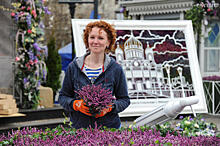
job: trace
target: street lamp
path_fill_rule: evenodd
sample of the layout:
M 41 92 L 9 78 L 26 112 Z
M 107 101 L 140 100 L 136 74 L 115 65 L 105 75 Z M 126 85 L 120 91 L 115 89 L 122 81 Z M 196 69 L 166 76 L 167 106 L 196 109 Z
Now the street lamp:
M 180 79 L 181 83 L 182 95 L 182 97 L 185 98 L 185 94 L 183 86 L 182 75 L 182 69 L 183 68 L 179 67 L 177 69 Z
M 180 77 L 181 85 L 183 98 L 187 97 L 185 95 L 185 94 L 183 86 L 182 75 L 182 70 L 184 70 L 180 67 L 178 67 L 177 70 Z M 194 117 L 196 117 L 196 113 L 194 111 L 192 107 L 192 105 L 190 105 L 191 110 L 193 113 Z
M 174 99 L 174 97 L 172 89 L 171 81 L 169 80 L 171 80 L 170 77 L 170 65 L 168 64 L 166 64 L 165 67 L 168 77 L 168 81 L 170 90 L 171 99 Z
M 94 19 L 97 19 L 98 17 L 98 0 L 89 1 L 75 0 L 59 0 L 59 3 L 62 4 L 69 4 L 69 6 L 71 18 L 72 19 L 74 18 L 75 10 L 75 4 L 77 3 L 81 4 L 85 3 L 90 4 L 94 4 Z M 72 60 L 74 57 L 74 52 L 73 54 L 74 50 L 74 40 L 72 26 L 71 28 L 72 44 Z

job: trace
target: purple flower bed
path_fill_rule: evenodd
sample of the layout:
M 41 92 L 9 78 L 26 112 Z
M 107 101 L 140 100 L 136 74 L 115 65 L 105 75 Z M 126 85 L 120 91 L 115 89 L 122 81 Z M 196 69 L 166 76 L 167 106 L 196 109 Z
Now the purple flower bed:
M 86 129 L 77 129 L 79 130 L 69 128 L 65 128 L 61 126 L 56 127 L 58 128 L 42 130 L 35 128 L 25 128 L 21 130 L 13 131 L 7 135 L 0 135 L 0 145 L 21 145 L 19 146 L 28 145 L 76 145 L 101 146 L 105 145 L 107 146 L 132 145 L 136 146 L 143 145 L 208 145 L 220 145 L 220 139 L 214 136 L 206 137 L 207 136 L 187 137 L 183 136 L 179 134 L 176 136 L 170 133 L 167 133 L 166 136 L 161 136 L 160 132 L 149 128 L 144 127 L 134 128 L 133 129 L 129 128 L 122 128 L 118 130 L 116 129 L 101 129 L 97 128 L 93 129 L 90 128 Z
M 214 81 L 220 81 L 220 76 L 206 76 L 208 77 L 203 77 L 203 80 Z

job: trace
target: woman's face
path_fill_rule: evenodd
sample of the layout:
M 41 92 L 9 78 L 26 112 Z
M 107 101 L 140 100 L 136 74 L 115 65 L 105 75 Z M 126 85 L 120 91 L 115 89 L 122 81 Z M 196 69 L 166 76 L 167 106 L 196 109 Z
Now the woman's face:
M 97 27 L 93 27 L 91 32 L 89 34 L 88 39 L 89 49 L 91 52 L 92 53 L 104 53 L 107 46 L 108 47 L 110 43 L 110 41 L 108 39 L 107 34 L 104 30 Z

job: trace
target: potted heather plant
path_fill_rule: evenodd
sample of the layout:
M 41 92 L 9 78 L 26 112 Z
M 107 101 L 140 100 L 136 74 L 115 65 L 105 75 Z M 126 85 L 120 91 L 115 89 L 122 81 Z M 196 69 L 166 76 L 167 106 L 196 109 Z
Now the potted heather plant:
M 109 108 L 107 107 L 113 104 L 113 100 L 115 100 L 115 97 L 112 96 L 112 92 L 108 89 L 103 88 L 101 84 L 97 85 L 97 86 L 93 84 L 91 85 L 87 85 L 82 87 L 80 90 L 76 91 L 75 92 L 79 95 L 78 97 L 79 99 L 83 99 L 86 104 L 87 107 L 88 105 L 91 114 L 94 115 L 95 115 L 101 112 L 104 108 Z

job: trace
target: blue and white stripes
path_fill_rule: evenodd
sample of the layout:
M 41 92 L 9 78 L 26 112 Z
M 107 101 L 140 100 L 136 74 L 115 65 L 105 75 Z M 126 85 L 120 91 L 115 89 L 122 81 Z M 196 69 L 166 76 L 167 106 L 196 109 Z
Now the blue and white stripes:
M 100 75 L 102 71 L 102 67 L 96 68 L 89 68 L 86 66 L 83 68 L 86 70 L 84 70 L 89 79 L 90 79 L 93 83 L 95 79 Z

